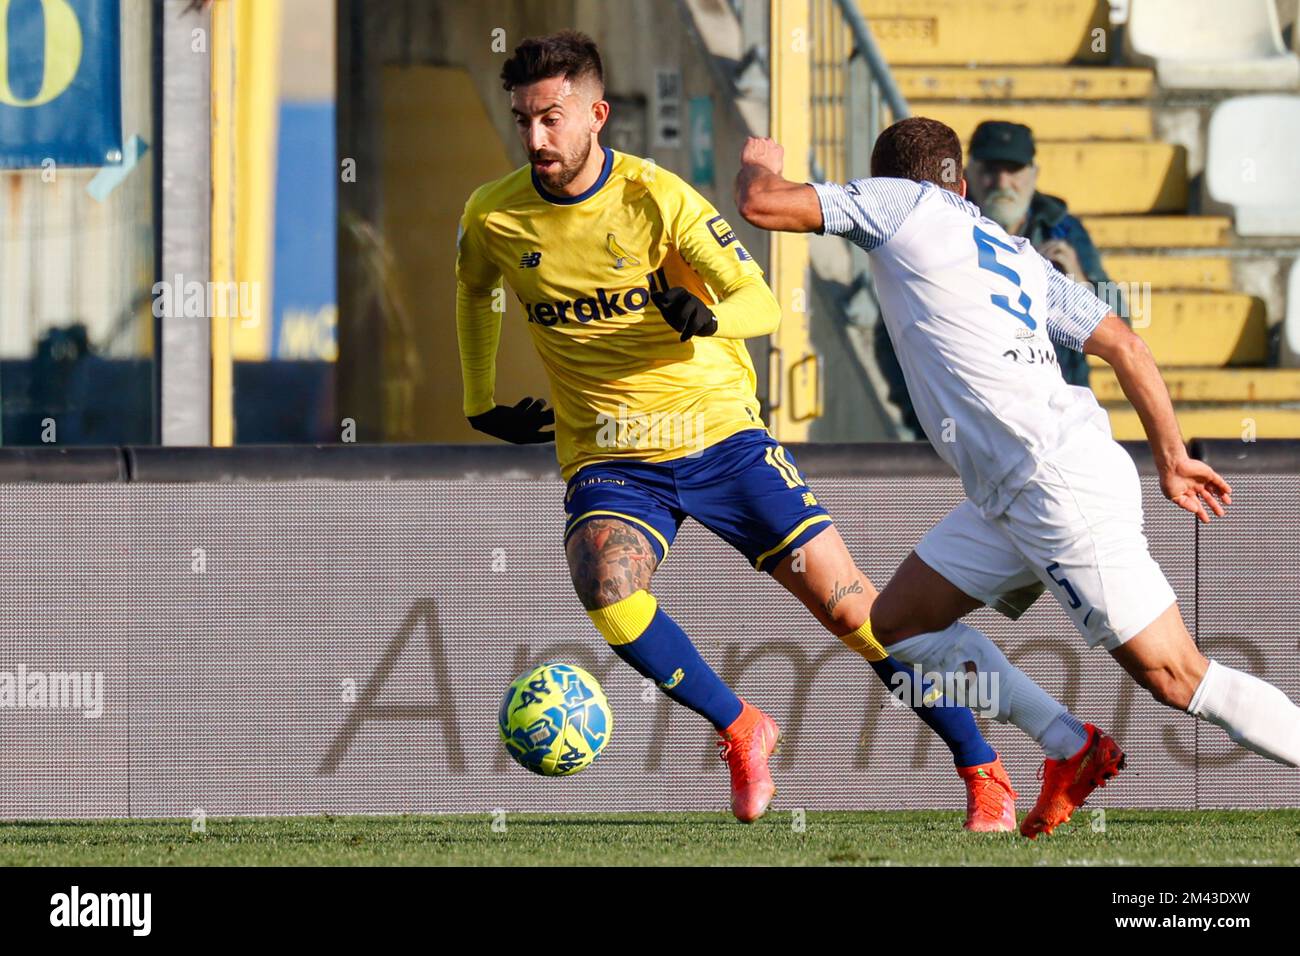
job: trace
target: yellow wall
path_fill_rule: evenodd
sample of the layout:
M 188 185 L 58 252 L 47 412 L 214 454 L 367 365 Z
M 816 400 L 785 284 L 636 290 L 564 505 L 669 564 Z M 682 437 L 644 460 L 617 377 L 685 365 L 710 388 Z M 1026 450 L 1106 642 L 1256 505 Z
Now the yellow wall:
M 383 72 L 383 239 L 391 257 L 391 280 L 396 307 L 409 317 L 415 359 L 422 373 L 413 399 L 413 439 L 425 441 L 495 441 L 471 429 L 464 419 L 455 327 L 455 245 L 458 222 L 467 198 L 475 188 L 514 169 L 465 69 L 422 66 L 392 67 Z M 526 395 L 549 397 L 549 387 L 517 301 L 509 290 L 498 357 L 496 399 L 509 405 Z

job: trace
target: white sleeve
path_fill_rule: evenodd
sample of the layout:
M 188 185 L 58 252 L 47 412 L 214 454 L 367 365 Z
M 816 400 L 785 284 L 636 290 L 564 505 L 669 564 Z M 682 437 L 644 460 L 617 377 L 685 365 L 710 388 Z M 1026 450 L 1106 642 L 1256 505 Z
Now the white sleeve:
M 868 251 L 883 245 L 894 235 L 914 208 L 924 192 L 925 184 L 903 179 L 873 178 L 852 180 L 846 185 L 831 183 L 811 183 L 821 205 L 824 234 L 843 236 Z
M 1038 254 L 1047 276 L 1047 309 L 1046 332 L 1053 343 L 1082 353 L 1084 344 L 1101 321 L 1114 310 L 1112 306 L 1096 296 L 1088 287 L 1076 282 L 1059 272 L 1051 261 Z

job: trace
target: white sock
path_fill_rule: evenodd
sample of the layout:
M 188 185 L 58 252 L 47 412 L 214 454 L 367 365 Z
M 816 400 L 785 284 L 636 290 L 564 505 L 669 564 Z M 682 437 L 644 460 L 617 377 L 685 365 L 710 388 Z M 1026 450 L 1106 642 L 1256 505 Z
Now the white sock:
M 1224 666 L 1211 659 L 1207 672 L 1189 704 L 1187 712 L 1222 727 L 1231 739 L 1250 750 L 1276 761 L 1293 767 L 1300 766 L 1300 709 L 1278 688 L 1249 674 Z
M 902 662 L 919 665 L 923 670 L 944 673 L 965 671 L 966 662 L 972 662 L 979 672 L 997 675 L 997 713 L 988 715 L 999 721 L 1012 723 L 1041 744 L 1047 756 L 1057 759 L 1067 759 L 1079 751 L 1087 739 L 1081 723 L 1068 710 L 1011 663 L 988 637 L 960 621 L 945 630 L 916 636 L 888 646 L 890 654 Z
M 1061 713 L 1038 739 L 1048 757 L 1058 760 L 1067 760 L 1080 752 L 1088 741 L 1087 731 L 1081 722 L 1067 711 Z

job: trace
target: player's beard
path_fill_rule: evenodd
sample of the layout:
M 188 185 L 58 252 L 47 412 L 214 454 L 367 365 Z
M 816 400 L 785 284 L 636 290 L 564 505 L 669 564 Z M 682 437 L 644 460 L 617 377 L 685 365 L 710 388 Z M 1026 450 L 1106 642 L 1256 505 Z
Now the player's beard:
M 578 147 L 573 154 L 567 156 L 539 155 L 533 159 L 559 159 L 559 168 L 556 172 L 548 174 L 538 174 L 538 178 L 548 190 L 558 193 L 570 184 L 582 170 L 589 159 L 591 148 L 591 140 L 588 136 Z
M 1025 218 L 1032 199 L 1032 192 L 1026 195 L 1022 195 L 1010 189 L 997 189 L 988 193 L 979 204 L 982 214 L 996 223 L 1008 232 L 1012 232 Z

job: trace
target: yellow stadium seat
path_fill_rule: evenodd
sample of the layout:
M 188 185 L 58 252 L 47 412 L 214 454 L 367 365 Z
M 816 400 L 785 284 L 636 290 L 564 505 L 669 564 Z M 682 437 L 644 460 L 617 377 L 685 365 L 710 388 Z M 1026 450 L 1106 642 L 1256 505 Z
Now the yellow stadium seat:
M 1151 315 L 1135 320 L 1134 326 L 1161 365 L 1196 365 L 1213 368 L 1229 365 L 1263 364 L 1268 356 L 1268 323 L 1265 319 L 1264 302 L 1250 295 L 1235 293 L 1151 293 Z M 1104 364 L 1093 355 L 1087 361 L 1092 364 Z
M 1170 368 L 1162 372 L 1174 402 L 1211 403 L 1300 402 L 1300 369 L 1251 368 L 1229 369 Z M 1127 403 L 1126 399 L 1112 370 L 1104 367 L 1091 369 L 1090 384 L 1099 401 L 1106 403 Z
M 1300 438 L 1300 409 L 1241 406 L 1226 407 L 1189 407 L 1175 408 L 1184 440 L 1200 438 L 1232 438 L 1248 440 L 1289 439 Z M 1143 440 L 1145 436 L 1138 414 L 1130 407 L 1109 409 L 1109 416 L 1113 435 L 1118 440 Z
M 927 67 L 899 66 L 891 70 L 903 96 L 910 101 L 915 100 L 1095 100 L 1148 99 L 1154 90 L 1153 72 L 1146 69 L 1086 67 L 1050 67 L 1046 68 L 990 66 L 972 67 Z
M 1157 362 L 1163 366 L 1219 367 L 1229 365 L 1263 364 L 1267 356 L 1267 326 L 1263 302 L 1256 297 L 1237 293 L 1153 292 L 1150 298 L 1150 316 L 1134 323 L 1135 329 L 1149 346 Z M 1090 364 L 1104 365 L 1099 358 L 1089 357 Z
M 1035 138 L 1040 141 L 1111 140 L 1150 139 L 1153 133 L 1151 111 L 1147 106 L 1101 106 L 1081 108 L 1075 105 L 1057 104 L 1008 105 L 979 103 L 951 103 L 943 101 L 911 101 L 913 115 L 930 117 L 951 126 L 964 141 L 968 141 L 979 123 L 988 120 L 1002 120 L 1024 124 L 1033 130 Z
M 1110 43 L 1105 5 L 1095 0 L 1053 0 L 1049 3 L 1020 0 L 858 0 L 858 4 L 889 64 L 1064 64 L 1074 62 L 1105 62 Z
M 1105 142 L 1081 143 L 1039 142 L 1036 159 L 1040 169 L 1038 186 L 1041 191 L 1064 198 L 1074 214 L 1102 214 L 1181 211 L 1186 209 L 1188 195 L 1185 148 L 1162 142 Z
M 1080 219 L 1096 245 L 1101 248 L 1135 249 L 1144 248 L 1179 247 L 1187 248 L 1227 246 L 1231 236 L 1231 219 L 1221 216 L 1085 216 Z
M 1230 291 L 1232 283 L 1231 263 L 1226 257 L 1155 255 L 1109 253 L 1102 257 L 1103 267 L 1113 281 L 1128 283 L 1149 283 L 1152 289 L 1168 290 L 1172 289 L 1206 291 Z

